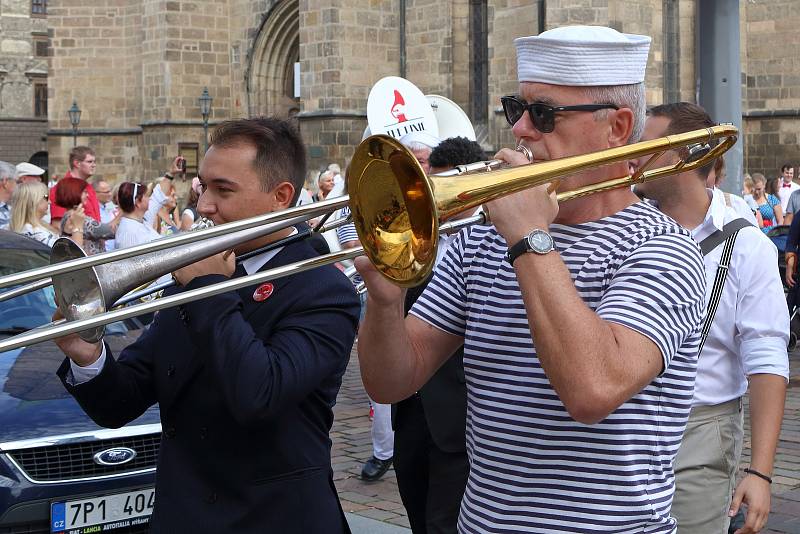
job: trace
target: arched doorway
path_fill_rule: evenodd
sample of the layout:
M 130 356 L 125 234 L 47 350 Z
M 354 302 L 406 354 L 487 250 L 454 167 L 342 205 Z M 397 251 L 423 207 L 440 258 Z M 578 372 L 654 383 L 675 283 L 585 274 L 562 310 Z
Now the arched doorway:
M 249 116 L 272 115 L 285 118 L 290 116 L 290 111 L 298 106 L 298 99 L 294 97 L 295 83 L 295 63 L 299 61 L 299 0 L 283 0 L 275 3 L 262 23 L 253 44 L 246 75 L 248 106 Z

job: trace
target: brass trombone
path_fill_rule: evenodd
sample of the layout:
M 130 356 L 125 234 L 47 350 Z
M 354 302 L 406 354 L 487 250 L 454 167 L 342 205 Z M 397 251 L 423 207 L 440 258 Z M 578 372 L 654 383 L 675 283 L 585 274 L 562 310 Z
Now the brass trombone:
M 50 266 L 0 278 L 0 288 L 52 277 L 58 305 L 67 320 L 57 325 L 41 327 L 0 342 L 0 352 L 78 332 L 86 340 L 99 340 L 106 324 L 282 277 L 365 254 L 387 279 L 405 288 L 417 285 L 429 275 L 434 265 L 439 234 L 448 228 L 441 223 L 454 215 L 476 207 L 491 200 L 603 165 L 651 156 L 632 176 L 624 176 L 557 194 L 560 201 L 643 182 L 707 165 L 735 144 L 738 132 L 733 125 L 721 125 L 579 156 L 515 167 L 497 168 L 500 162 L 494 161 L 463 166 L 442 175 L 426 176 L 413 154 L 391 137 L 379 135 L 369 137 L 356 148 L 347 177 L 350 195 L 154 241 L 144 245 L 88 257 L 71 241 L 63 238 L 54 245 Z M 120 309 L 107 311 L 120 297 L 141 284 L 209 256 L 349 204 L 362 247 L 337 252 Z M 665 151 L 678 150 L 683 158 L 674 165 L 648 170 Z

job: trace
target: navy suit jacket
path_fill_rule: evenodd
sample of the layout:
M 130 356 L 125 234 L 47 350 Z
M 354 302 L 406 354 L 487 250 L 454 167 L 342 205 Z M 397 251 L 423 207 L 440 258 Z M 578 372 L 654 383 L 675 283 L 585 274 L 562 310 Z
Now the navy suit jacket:
M 274 293 L 261 303 L 253 300 L 254 286 L 158 312 L 150 328 L 115 360 L 109 353 L 101 373 L 90 381 L 73 387 L 68 359 L 61 366 L 59 376 L 84 409 L 100 426 L 119 427 L 138 417 L 147 407 L 159 402 L 163 431 L 157 471 L 156 502 L 152 520 L 152 532 L 220 532 L 331 533 L 349 532 L 332 480 L 329 431 L 333 421 L 332 410 L 353 344 L 359 316 L 359 301 L 349 280 L 335 267 L 327 266 L 272 281 Z M 288 245 L 261 270 L 317 256 L 306 242 Z M 192 289 L 228 279 L 221 275 L 208 275 L 193 280 L 186 289 Z

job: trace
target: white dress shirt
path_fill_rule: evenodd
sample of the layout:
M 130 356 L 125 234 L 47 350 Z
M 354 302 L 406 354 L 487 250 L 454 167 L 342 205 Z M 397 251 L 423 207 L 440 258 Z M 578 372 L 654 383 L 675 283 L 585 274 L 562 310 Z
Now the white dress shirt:
M 102 348 L 100 357 L 92 364 L 82 367 L 70 360 L 70 365 L 72 373 L 72 384 L 75 385 L 86 382 L 98 375 L 102 369 L 105 362 L 106 354 L 105 343 L 102 343 Z M 241 262 L 248 275 L 255 273 L 264 265 L 278 254 L 284 247 L 279 247 L 255 256 Z M 295 235 L 297 232 L 296 227 L 290 235 Z
M 729 199 L 730 205 L 736 212 L 738 216 L 744 218 L 757 227 L 757 221 L 754 214 L 754 210 L 748 202 L 743 198 L 731 193 L 724 192 L 720 189 L 715 187 L 713 191 L 715 201 L 720 202 L 727 207 L 726 197 Z M 758 209 L 756 204 L 756 209 Z
M 699 359 L 694 398 L 694 405 L 715 405 L 741 397 L 747 390 L 747 377 L 753 374 L 771 374 L 783 376 L 788 381 L 789 373 L 787 347 L 789 332 L 789 315 L 777 266 L 777 248 L 757 227 L 745 227 L 737 236 L 727 277 L 720 302 L 707 339 Z M 700 242 L 728 222 L 740 216 L 735 210 L 726 206 L 723 197 L 708 191 L 712 201 L 703 223 L 692 231 L 693 237 Z M 704 257 L 707 287 L 706 298 L 710 296 L 724 245 L 722 244 Z
M 794 182 L 790 182 L 789 187 L 784 187 L 784 183 L 782 179 L 779 182 L 778 194 L 783 212 L 785 215 L 790 196 L 795 191 L 800 190 L 800 185 Z

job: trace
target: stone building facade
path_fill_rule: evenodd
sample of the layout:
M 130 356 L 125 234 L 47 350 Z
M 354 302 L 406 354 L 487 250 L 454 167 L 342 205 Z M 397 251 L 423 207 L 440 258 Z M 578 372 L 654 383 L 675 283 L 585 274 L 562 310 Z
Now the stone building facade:
M 470 116 L 487 151 L 510 145 L 512 139 L 499 107 L 499 96 L 516 91 L 514 38 L 567 24 L 599 24 L 653 36 L 646 81 L 648 104 L 696 99 L 695 44 L 698 26 L 695 0 L 329 0 L 62 0 L 51 5 L 48 19 L 52 36 L 48 146 L 52 164 L 63 173 L 66 154 L 73 143 L 66 111 L 75 99 L 83 110 L 78 141 L 98 149 L 99 171 L 110 179 L 151 179 L 166 169 L 175 153 L 185 153 L 193 166 L 204 145 L 198 98 L 205 86 L 213 98 L 210 126 L 229 118 L 270 114 L 296 117 L 307 145 L 312 169 L 334 162 L 346 165 L 366 125 L 366 103 L 370 88 L 380 78 L 391 75 L 407 77 L 423 91 L 454 99 Z M 789 0 L 752 0 L 740 3 L 741 51 L 745 170 L 774 175 L 781 162 L 798 160 L 797 137 L 800 130 L 800 58 L 795 52 L 800 35 L 792 29 L 800 25 L 800 2 Z
M 46 2 L 26 0 L 0 0 L 0 160 L 16 164 L 27 160 L 46 167 L 47 134 L 47 85 L 49 42 L 46 12 Z

